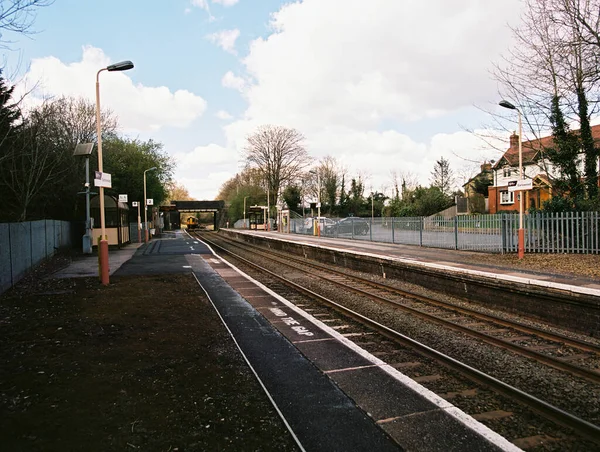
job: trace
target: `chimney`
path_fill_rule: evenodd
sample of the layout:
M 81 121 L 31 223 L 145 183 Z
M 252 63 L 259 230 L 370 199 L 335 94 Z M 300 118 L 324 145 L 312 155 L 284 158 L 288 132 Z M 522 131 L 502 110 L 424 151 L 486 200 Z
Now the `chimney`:
M 510 137 L 510 148 L 513 149 L 518 149 L 519 140 L 519 136 L 515 133 L 517 132 L 513 132 L 513 133 Z

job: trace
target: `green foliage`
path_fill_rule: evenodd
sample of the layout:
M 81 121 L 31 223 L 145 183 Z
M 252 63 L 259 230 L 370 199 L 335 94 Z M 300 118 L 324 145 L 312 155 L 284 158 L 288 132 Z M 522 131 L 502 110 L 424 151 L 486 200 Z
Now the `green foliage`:
M 450 198 L 442 193 L 438 187 L 431 187 L 425 188 L 420 186 L 413 190 L 404 190 L 400 200 L 394 198 L 391 202 L 391 215 L 400 217 L 415 216 L 429 216 L 441 211 L 449 207 L 453 204 Z
M 581 174 L 578 168 L 577 162 L 580 149 L 578 137 L 570 131 L 563 114 L 560 105 L 560 97 L 554 96 L 552 100 L 551 114 L 550 119 L 552 126 L 553 146 L 546 150 L 548 158 L 553 165 L 557 168 L 559 175 L 552 183 L 557 191 L 556 195 L 560 197 L 568 195 L 572 197 L 581 198 L 584 194 L 581 182 Z
M 434 164 L 434 169 L 431 174 L 432 176 L 432 187 L 436 187 L 445 195 L 450 195 L 452 188 L 454 184 L 454 175 L 450 165 L 449 161 L 442 157 Z
M 470 213 L 475 214 L 485 214 L 485 196 L 480 193 L 474 193 L 469 199 L 469 205 Z
M 491 176 L 491 172 L 485 172 L 481 173 L 474 178 L 472 182 L 473 192 L 481 195 L 485 197 L 488 196 L 488 187 L 492 185 L 493 181 Z
M 580 139 L 584 153 L 585 181 L 587 192 L 587 196 L 592 199 L 598 196 L 598 158 L 600 155 L 600 151 L 596 146 L 592 135 L 588 110 L 588 102 L 585 89 L 580 83 L 576 90 L 578 103 L 580 126 Z
M 290 185 L 286 187 L 283 193 L 283 198 L 289 209 L 298 213 L 301 213 L 301 208 L 299 208 L 302 198 L 301 188 L 297 185 Z
M 163 149 L 162 144 L 152 140 L 142 141 L 136 139 L 120 138 L 115 136 L 103 141 L 103 170 L 112 174 L 112 189 L 105 189 L 105 193 L 114 196 L 121 194 L 128 194 L 130 201 L 139 201 L 143 204 L 143 193 L 144 171 L 155 166 L 156 170 L 146 172 L 146 189 L 147 197 L 152 198 L 156 207 L 169 197 L 168 188 L 172 181 L 172 176 L 175 164 L 173 160 Z
M 85 200 L 83 194 L 85 178 L 85 158 L 73 154 L 76 143 L 96 141 L 95 106 L 82 99 L 60 98 L 40 105 L 21 118 L 18 110 L 11 100 L 12 88 L 8 89 L 0 76 L 0 135 L 0 189 L 0 194 L 5 206 L 0 212 L 0 221 L 23 221 L 47 218 L 67 220 L 82 220 Z M 174 163 L 162 149 L 162 145 L 151 140 L 147 142 L 120 138 L 115 134 L 116 120 L 108 113 L 103 112 L 101 118 L 103 125 L 103 170 L 112 175 L 112 189 L 104 190 L 109 195 L 128 194 L 130 201 L 143 201 L 143 171 L 155 165 L 159 170 L 148 173 L 148 197 L 152 197 L 157 205 L 167 197 L 167 186 L 171 181 Z M 89 157 L 92 191 L 97 191 L 93 186 L 93 171 L 98 169 L 98 161 L 95 153 Z

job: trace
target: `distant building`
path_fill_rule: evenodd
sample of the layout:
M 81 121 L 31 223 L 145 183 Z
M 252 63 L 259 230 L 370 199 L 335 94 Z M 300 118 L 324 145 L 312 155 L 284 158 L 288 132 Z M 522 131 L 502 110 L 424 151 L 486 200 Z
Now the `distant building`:
M 487 187 L 493 183 L 493 174 L 492 165 L 495 161 L 485 162 L 481 165 L 479 173 L 470 179 L 462 186 L 467 203 L 468 208 L 466 213 L 484 213 L 488 212 L 488 192 Z

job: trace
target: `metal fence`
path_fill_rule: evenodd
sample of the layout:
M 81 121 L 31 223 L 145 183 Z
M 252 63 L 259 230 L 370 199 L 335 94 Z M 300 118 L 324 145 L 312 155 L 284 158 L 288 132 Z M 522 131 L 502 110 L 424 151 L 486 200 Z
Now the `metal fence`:
M 0 223 L 0 294 L 11 287 L 22 278 L 29 269 L 38 264 L 43 260 L 54 255 L 59 248 L 72 246 L 71 239 L 71 223 L 63 221 L 51 220 L 41 220 L 32 222 L 10 223 Z
M 321 236 L 388 243 L 403 244 L 450 249 L 480 251 L 495 253 L 517 252 L 519 218 L 519 214 L 496 214 L 496 215 L 412 217 L 364 218 L 353 217 L 341 220 L 337 218 L 305 219 L 292 219 L 289 232 L 300 234 L 314 235 L 320 229 Z M 596 254 L 600 252 L 600 237 L 599 228 L 600 212 L 576 212 L 553 214 L 524 214 L 525 244 L 526 253 L 592 253 Z

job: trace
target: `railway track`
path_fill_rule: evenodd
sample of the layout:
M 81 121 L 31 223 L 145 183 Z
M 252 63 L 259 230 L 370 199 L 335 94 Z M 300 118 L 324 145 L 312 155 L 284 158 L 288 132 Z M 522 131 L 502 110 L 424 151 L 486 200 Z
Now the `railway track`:
M 264 251 L 246 243 L 223 239 L 215 234 L 199 236 L 205 241 L 244 265 L 252 267 L 264 277 L 277 281 L 273 289 L 281 293 L 292 289 L 329 306 L 346 317 L 353 319 L 361 325 L 366 326 L 367 331 L 356 335 L 363 338 L 375 331 L 387 338 L 410 348 L 460 373 L 469 379 L 521 403 L 548 419 L 568 428 L 584 438 L 596 441 L 600 438 L 600 428 L 596 425 L 548 403 L 517 388 L 418 342 L 375 319 L 371 318 L 318 294 L 235 253 L 216 243 L 215 238 L 227 247 L 238 247 L 240 254 L 248 253 L 259 259 L 268 260 L 272 266 L 289 268 L 291 272 L 310 272 L 310 279 L 318 279 L 327 285 L 333 285 L 360 296 L 394 308 L 470 336 L 494 346 L 503 348 L 559 369 L 582 377 L 593 383 L 599 383 L 598 372 L 592 368 L 600 350 L 596 345 L 529 326 L 515 323 L 505 319 L 421 295 L 407 292 L 391 286 L 336 270 L 326 266 L 291 256 Z M 569 357 L 579 356 L 578 361 L 588 363 L 588 368 L 578 365 L 573 365 L 567 360 L 556 360 L 551 354 L 557 350 Z M 473 392 L 472 387 L 456 391 L 446 391 L 446 396 Z M 517 342 L 535 343 L 536 350 L 529 350 Z M 540 350 L 551 352 L 544 355 Z M 564 350 L 568 343 L 569 350 Z
M 514 352 L 588 380 L 594 383 L 600 384 L 600 346 L 596 344 L 493 315 L 453 304 L 442 299 L 425 296 L 335 269 L 334 268 L 274 251 L 267 253 L 262 249 L 254 245 L 229 239 L 222 240 L 240 249 L 251 249 L 253 254 L 267 258 L 286 266 L 301 270 L 310 267 L 312 276 L 376 301 L 389 304 L 396 308 L 451 329 L 464 333 L 488 343 Z

